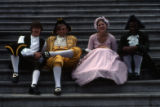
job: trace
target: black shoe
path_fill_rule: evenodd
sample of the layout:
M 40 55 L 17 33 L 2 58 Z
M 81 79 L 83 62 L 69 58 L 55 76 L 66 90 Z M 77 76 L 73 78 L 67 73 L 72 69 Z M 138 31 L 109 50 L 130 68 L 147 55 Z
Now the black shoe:
M 54 90 L 54 94 L 58 96 L 61 95 L 61 88 L 60 87 L 56 87 Z
M 134 74 L 132 73 L 128 73 L 128 80 L 134 80 Z
M 135 79 L 138 80 L 140 79 L 140 74 L 136 73 L 135 74 Z
M 128 76 L 128 80 L 140 80 L 140 75 L 139 75 L 136 73 L 129 73 Z
M 20 80 L 19 79 L 18 73 L 13 73 L 12 78 L 12 82 L 14 83 L 16 83 Z
M 30 87 L 29 89 L 29 93 L 35 95 L 40 95 L 41 94 L 37 86 L 38 85 L 34 85 L 34 87 Z

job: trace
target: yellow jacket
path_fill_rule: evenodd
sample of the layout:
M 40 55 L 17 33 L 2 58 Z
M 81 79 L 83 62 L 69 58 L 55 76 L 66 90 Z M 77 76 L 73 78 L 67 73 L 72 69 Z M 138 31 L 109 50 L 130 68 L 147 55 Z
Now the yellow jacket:
M 66 47 L 56 46 L 54 46 L 54 43 L 56 39 L 56 36 L 50 36 L 46 41 L 47 46 L 46 47 L 46 51 L 51 51 L 62 50 L 66 50 L 76 46 L 77 42 L 77 38 L 75 36 L 71 35 L 67 35 L 66 37 L 66 41 L 67 45 Z

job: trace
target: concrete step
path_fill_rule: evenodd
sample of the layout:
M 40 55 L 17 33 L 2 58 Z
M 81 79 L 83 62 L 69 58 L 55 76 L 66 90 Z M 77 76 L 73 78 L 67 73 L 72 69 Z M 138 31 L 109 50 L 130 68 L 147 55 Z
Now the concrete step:
M 137 3 L 122 3 L 120 4 L 116 3 L 112 4 L 108 3 L 97 3 L 99 4 L 92 2 L 89 3 L 89 4 L 85 2 L 84 4 L 83 2 L 77 3 L 67 4 L 63 3 L 59 4 L 50 2 L 46 3 L 48 2 L 40 2 L 38 5 L 37 3 L 35 4 L 33 3 L 29 4 L 30 2 L 25 3 L 24 5 L 23 1 L 20 5 L 20 3 L 17 3 L 15 2 L 10 4 L 7 2 L 8 3 L 4 3 L 0 2 L 1 3 L 0 6 L 1 6 L 0 9 L 1 9 L 0 11 L 3 12 L 3 10 L 7 10 L 11 12 L 13 12 L 15 10 L 22 11 L 18 9 L 22 8 L 20 9 L 25 9 L 29 8 L 29 10 L 33 9 L 35 9 L 31 11 L 37 10 L 35 11 L 38 11 L 40 9 L 46 10 L 55 9 L 60 9 L 58 10 L 67 9 L 72 9 L 70 8 L 77 9 L 94 9 L 98 7 L 98 9 L 127 9 L 159 9 L 159 7 L 160 3 L 145 3 L 141 4 Z M 13 10 L 10 9 L 12 8 Z
M 114 94 L 78 94 L 80 93 L 74 94 L 66 94 L 59 96 L 55 96 L 52 94 L 43 94 L 39 96 L 34 95 L 22 94 L 0 94 L 0 97 L 1 107 L 32 107 L 30 106 L 39 107 L 159 107 L 160 105 L 160 93 L 158 92 L 155 93 L 153 92 L 149 93 L 128 93 L 124 94 L 120 93 Z
M 54 13 L 55 12 L 60 13 L 69 11 L 72 12 L 77 12 L 79 13 L 83 11 L 86 12 L 91 12 L 95 11 L 96 12 L 98 11 L 105 12 L 105 11 L 110 13 L 112 12 L 121 13 L 121 12 L 125 13 L 129 12 L 133 12 L 137 11 L 137 13 L 142 13 L 148 11 L 149 13 L 152 12 L 157 13 L 160 8 L 160 7 L 152 5 L 152 9 L 151 7 L 149 8 L 148 6 L 148 8 L 144 6 L 144 8 L 130 8 L 128 7 L 128 9 L 124 8 L 111 8 L 113 9 L 109 8 L 106 4 L 106 7 L 103 7 L 103 5 L 98 8 L 96 7 L 98 6 L 91 6 L 93 5 L 86 7 L 75 7 L 74 8 L 75 4 L 72 9 L 71 7 L 72 7 L 71 5 L 69 9 L 68 7 L 66 8 L 61 6 L 57 7 L 58 8 L 51 6 L 53 5 L 47 6 L 43 6 L 43 5 L 41 6 L 37 5 L 39 6 L 33 5 L 25 6 L 21 5 L 23 6 L 19 6 L 11 7 L 13 6 L 7 7 L 2 7 L 0 8 L 1 10 L 0 12 L 4 14 L 8 14 L 4 12 L 15 13 L 16 13 L 16 12 L 20 14 L 23 14 L 31 12 L 31 13 L 36 14 L 34 13 L 38 14 L 42 13 L 49 12 L 48 14 L 52 12 Z M 123 6 L 124 5 L 120 6 L 123 7 Z M 132 4 L 131 7 L 133 6 L 134 7 Z M 114 5 L 117 6 L 119 5 Z M 127 5 L 129 6 L 131 5 Z M 134 6 L 136 7 L 136 5 Z
M 63 16 L 65 15 L 60 15 L 54 14 L 54 15 L 47 17 L 44 16 L 40 18 L 40 17 L 27 16 L 25 17 L 13 17 L 12 15 L 12 19 L 7 17 L 1 16 L 0 17 L 1 21 L 0 23 L 12 23 L 10 24 L 15 23 L 31 23 L 33 19 L 36 20 L 36 19 L 36 17 L 38 21 L 39 20 L 43 23 L 49 23 L 54 22 L 55 24 L 55 20 L 56 21 L 58 17 L 64 17 L 64 18 L 67 22 L 74 21 L 80 22 L 87 21 L 94 21 L 96 17 L 97 18 L 99 16 L 95 15 L 88 15 L 88 14 L 84 16 L 78 15 L 69 15 Z M 111 21 L 126 21 L 126 23 L 130 14 L 125 14 L 121 15 L 117 14 L 111 15 L 106 15 L 105 13 L 104 17 L 105 16 Z M 160 19 L 160 15 L 156 15 L 152 14 L 153 15 L 145 14 L 146 15 L 141 14 L 140 15 L 136 15 L 140 20 L 144 21 L 151 20 L 151 19 L 158 20 Z M 45 20 L 46 19 L 48 20 Z
M 101 10 L 96 9 L 92 10 L 94 9 L 90 10 L 57 10 L 49 12 L 47 11 L 43 13 L 44 15 L 44 16 L 48 15 L 49 16 L 53 16 L 55 14 L 59 16 L 60 17 L 64 17 L 70 15 L 82 15 L 80 16 L 84 15 L 84 16 L 89 14 L 92 15 L 102 16 L 102 15 L 106 16 L 111 15 L 116 15 L 114 14 L 121 15 L 121 14 L 128 15 L 134 14 L 139 15 L 146 15 L 146 13 L 149 15 L 159 15 L 159 9 L 152 9 L 136 10 L 138 9 L 132 10 L 127 10 L 129 9 L 123 10 L 105 10 L 99 9 Z M 28 16 L 32 16 L 34 18 L 35 16 L 38 20 L 40 18 L 37 16 L 41 16 L 42 17 L 40 13 L 39 15 L 39 13 L 35 11 L 35 12 L 32 13 L 34 14 L 28 14 L 28 15 L 23 13 L 22 11 L 21 14 L 19 13 L 19 19 L 20 18 L 22 18 L 26 16 L 26 17 Z M 1 16 L 4 17 L 11 16 L 13 17 L 10 18 L 14 18 L 13 16 L 15 16 L 16 17 L 18 17 L 18 15 L 16 14 L 15 14 L 12 16 L 13 15 L 8 14 L 4 14 L 4 15 Z M 43 12 L 43 10 L 41 11 Z
M 149 55 L 152 57 L 159 57 L 160 55 L 160 47 L 152 47 L 154 48 L 150 48 L 149 51 Z
M 74 81 L 62 81 L 62 90 L 64 94 L 69 93 L 107 93 L 130 93 L 145 92 L 149 92 L 147 93 L 154 92 L 159 92 L 160 85 L 159 87 L 160 80 L 145 80 L 129 81 L 123 85 L 117 85 L 113 82 L 108 80 L 103 80 L 97 81 L 99 80 L 94 80 L 94 81 L 86 85 L 81 87 L 77 85 Z M 15 94 L 20 94 L 24 93 L 27 94 L 28 92 L 29 87 L 31 83 L 31 81 L 20 81 L 17 83 L 13 83 L 10 81 L 0 81 L 0 93 L 3 94 L 3 93 L 8 94 L 6 93 Z M 46 81 L 39 81 L 39 90 L 43 93 L 41 94 L 48 93 L 53 93 L 54 87 L 54 82 L 53 80 L 50 80 Z
M 128 3 L 126 4 L 131 3 L 137 3 L 140 1 L 136 0 L 130 0 L 132 1 L 124 0 L 117 0 L 119 1 L 115 0 L 106 0 L 108 1 L 104 0 L 97 0 L 99 1 L 95 0 L 86 0 L 88 1 L 84 0 L 73 0 L 75 1 L 71 0 L 58 0 L 60 1 L 52 0 L 44 0 L 46 1 L 42 0 L 20 0 L 22 1 L 14 0 L 1 0 L 1 3 L 9 3 L 9 4 L 13 3 L 14 4 L 15 3 L 16 4 L 20 3 L 19 4 L 25 3 L 26 4 L 32 4 L 36 3 L 34 4 L 43 3 L 52 3 L 50 2 L 54 3 L 58 3 L 56 4 L 63 3 L 69 3 L 67 4 L 72 3 L 81 3 L 81 2 L 89 4 L 92 3 L 120 3 L 118 4 L 123 3 Z M 141 3 L 160 3 L 159 0 L 151 0 L 153 1 L 147 0 L 141 0 Z
M 0 23 L 0 31 L 7 31 L 5 30 L 9 31 L 8 30 L 12 31 L 23 30 L 23 31 L 28 30 L 28 29 L 30 26 L 31 22 L 27 23 L 29 22 L 22 22 L 24 23 L 19 22 L 15 23 L 17 22 L 2 22 L 4 23 Z M 69 23 L 72 28 L 77 29 L 82 29 L 80 28 L 87 29 L 93 29 L 93 25 L 94 19 L 93 21 L 89 20 L 91 21 L 83 21 L 79 22 L 75 21 L 70 21 L 66 22 Z M 141 22 L 147 27 L 144 29 L 148 30 L 147 29 L 151 30 L 149 29 L 155 29 L 159 30 L 160 21 L 156 20 L 158 21 L 150 20 L 145 21 Z M 121 30 L 119 29 L 124 29 L 127 22 L 128 21 L 110 21 L 110 24 L 109 29 L 116 29 Z M 51 30 L 53 29 L 56 22 L 55 23 L 56 19 L 54 22 L 53 20 L 51 24 L 51 22 L 45 23 L 47 22 L 42 22 L 44 30 L 45 32 L 45 30 L 49 31 L 47 30 Z

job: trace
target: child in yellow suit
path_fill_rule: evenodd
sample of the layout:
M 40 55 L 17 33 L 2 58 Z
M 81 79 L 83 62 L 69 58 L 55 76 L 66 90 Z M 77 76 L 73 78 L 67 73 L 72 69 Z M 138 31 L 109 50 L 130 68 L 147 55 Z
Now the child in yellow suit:
M 45 51 L 43 56 L 47 58 L 47 62 L 46 63 L 48 67 L 52 70 L 54 75 L 55 85 L 54 94 L 56 95 L 60 95 L 61 93 L 61 77 L 62 67 L 71 67 L 76 65 L 80 58 L 81 54 L 81 50 L 80 48 L 76 46 L 77 40 L 78 39 L 74 36 L 72 35 L 67 35 L 70 30 L 71 32 L 71 28 L 64 20 L 60 19 L 59 19 L 55 25 L 55 27 L 53 31 L 54 32 L 56 36 L 51 36 L 47 39 L 45 43 L 44 48 Z

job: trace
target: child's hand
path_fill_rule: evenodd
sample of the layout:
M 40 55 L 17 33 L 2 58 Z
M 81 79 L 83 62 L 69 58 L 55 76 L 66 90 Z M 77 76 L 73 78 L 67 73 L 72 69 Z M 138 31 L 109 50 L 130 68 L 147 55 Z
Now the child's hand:
M 34 54 L 34 58 L 37 59 L 38 59 L 42 56 L 41 52 L 35 52 Z
M 124 51 L 128 53 L 132 53 L 136 52 L 137 48 L 137 46 L 127 46 L 123 48 L 123 52 Z
M 97 48 L 110 48 L 104 45 L 101 45 Z

